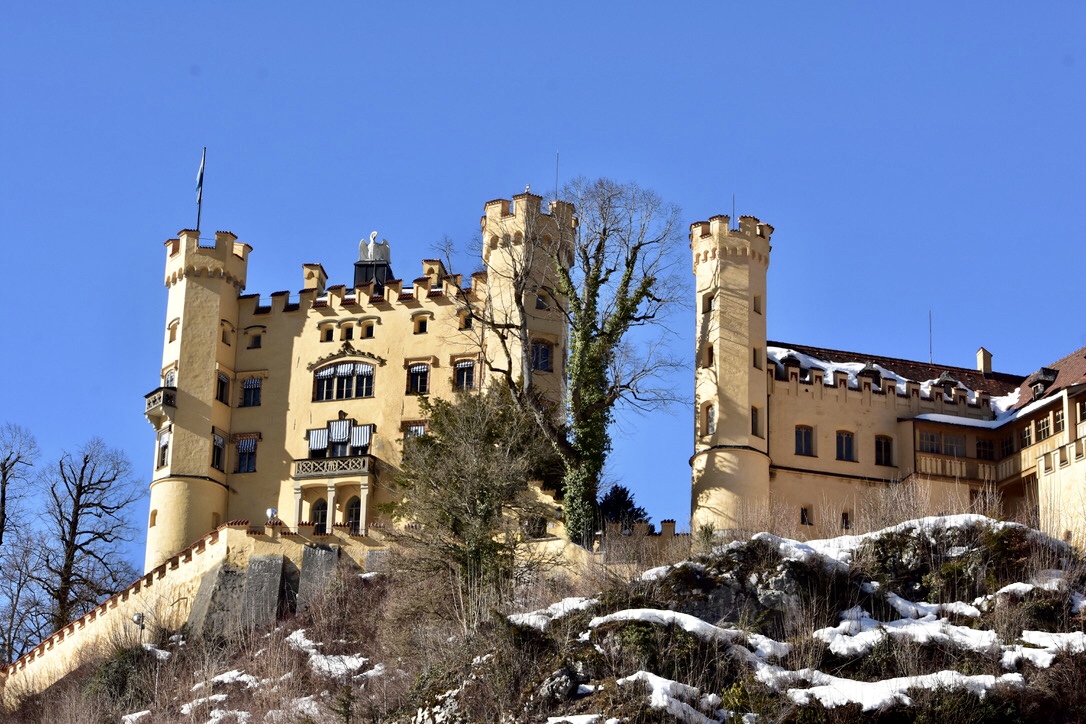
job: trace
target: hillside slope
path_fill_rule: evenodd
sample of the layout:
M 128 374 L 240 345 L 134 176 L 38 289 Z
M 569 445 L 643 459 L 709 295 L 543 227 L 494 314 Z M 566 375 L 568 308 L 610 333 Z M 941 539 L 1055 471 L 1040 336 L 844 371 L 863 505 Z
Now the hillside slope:
M 516 613 L 497 603 L 491 620 L 469 627 L 445 589 L 406 588 L 396 577 L 346 572 L 322 604 L 273 630 L 231 642 L 167 642 L 159 648 L 127 650 L 103 666 L 26 704 L 21 719 L 59 721 L 66 705 L 84 719 L 123 721 L 410 722 L 691 722 L 946 721 L 1080 721 L 1086 719 L 1086 637 L 1082 630 L 1086 566 L 1071 547 L 1023 526 L 965 515 L 910 521 L 873 533 L 803 543 L 763 533 L 586 596 L 564 596 L 554 604 Z

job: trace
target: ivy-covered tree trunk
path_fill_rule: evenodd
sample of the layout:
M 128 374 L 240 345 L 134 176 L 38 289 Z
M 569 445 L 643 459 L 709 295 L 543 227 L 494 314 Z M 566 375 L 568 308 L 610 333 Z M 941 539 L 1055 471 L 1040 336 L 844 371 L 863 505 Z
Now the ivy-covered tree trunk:
M 655 342 L 638 348 L 628 336 L 636 327 L 657 326 L 657 341 L 669 333 L 663 321 L 669 309 L 682 303 L 681 283 L 675 271 L 679 268 L 678 207 L 663 202 L 655 193 L 633 184 L 620 184 L 607 179 L 577 180 L 567 186 L 565 195 L 578 212 L 572 269 L 557 265 L 559 295 L 568 300 L 566 311 L 569 333 L 567 376 L 569 426 L 564 487 L 565 521 L 569 540 L 590 546 L 597 524 L 597 499 L 611 440 L 609 433 L 616 404 L 626 402 L 634 409 L 647 409 L 671 400 L 671 391 L 651 386 L 664 372 L 680 365 L 667 346 Z

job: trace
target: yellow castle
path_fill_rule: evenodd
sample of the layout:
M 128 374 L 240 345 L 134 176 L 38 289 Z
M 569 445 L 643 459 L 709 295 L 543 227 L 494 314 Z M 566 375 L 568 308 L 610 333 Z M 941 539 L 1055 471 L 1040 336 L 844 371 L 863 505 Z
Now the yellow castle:
M 231 519 L 262 526 L 271 518 L 293 532 L 339 533 L 357 548 L 383 547 L 371 533 L 389 523 L 378 513 L 380 504 L 393 500 L 388 483 L 399 457 L 400 440 L 426 429 L 419 401 L 425 394 L 449 398 L 458 390 L 476 390 L 497 374 L 526 368 L 536 387 L 553 400 L 562 400 L 566 334 L 559 306 L 540 292 L 553 287 L 548 264 L 552 258 L 568 259 L 575 217 L 571 206 L 527 193 L 486 203 L 481 223 L 483 271 L 466 280 L 448 272 L 440 259 L 423 260 L 420 276 L 407 285 L 393 274 L 390 245 L 373 234 L 360 242 L 352 286 L 327 286 L 327 274 L 319 263 L 304 264 L 301 292 L 273 292 L 268 302 L 244 292 L 250 247 L 225 230 L 216 233 L 213 246 L 188 229 L 166 242 L 167 307 L 160 386 L 146 396 L 146 414 L 156 433 L 145 566 L 148 571 Z M 522 345 L 499 341 L 492 334 L 494 319 L 524 330 Z
M 695 369 L 695 448 L 693 457 L 692 526 L 722 530 L 779 529 L 805 539 L 843 534 L 861 522 L 879 493 L 911 485 L 927 513 L 985 512 L 1022 520 L 1058 537 L 1083 543 L 1086 536 L 1086 347 L 1027 376 L 993 372 L 991 354 L 981 347 L 974 370 L 768 340 L 766 327 L 767 277 L 773 227 L 750 216 L 740 217 L 736 229 L 727 215 L 692 224 L 690 238 L 696 284 L 697 354 Z
M 406 284 L 392 272 L 390 246 L 374 233 L 360 243 L 352 286 L 329 286 L 321 264 L 304 264 L 301 292 L 274 292 L 268 301 L 244 292 L 249 247 L 229 232 L 217 232 L 213 247 L 189 229 L 166 242 L 167 307 L 160 386 L 146 397 L 146 413 L 157 433 L 146 556 L 147 571 L 229 520 L 243 520 L 259 526 L 272 519 L 294 532 L 338 534 L 358 549 L 382 548 L 380 505 L 393 499 L 387 483 L 398 461 L 401 439 L 425 430 L 419 397 L 480 388 L 502 370 L 523 370 L 553 400 L 562 400 L 566 333 L 558 301 L 546 297 L 554 257 L 568 264 L 576 220 L 573 206 L 527 193 L 486 203 L 481 223 L 483 270 L 466 281 L 435 259 L 422 260 L 421 276 Z M 912 484 L 932 514 L 981 510 L 1027 521 L 1059 537 L 1081 541 L 1086 532 L 1086 458 L 1086 354 L 1081 349 L 1029 376 L 993 372 L 990 352 L 979 349 L 975 370 L 773 341 L 766 336 L 767 282 L 773 227 L 752 217 L 717 216 L 690 226 L 697 327 L 691 509 L 691 529 L 742 530 L 769 525 L 804 538 L 835 535 L 862 522 L 874 493 Z M 526 336 L 499 341 L 471 310 L 518 326 L 524 314 Z

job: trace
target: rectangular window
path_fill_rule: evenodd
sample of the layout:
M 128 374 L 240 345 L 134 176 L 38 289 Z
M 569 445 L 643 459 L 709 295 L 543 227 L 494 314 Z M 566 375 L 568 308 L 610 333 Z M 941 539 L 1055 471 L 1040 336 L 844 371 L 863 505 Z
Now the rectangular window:
M 314 398 L 317 401 L 321 401 L 334 399 L 334 393 L 335 377 L 330 377 L 316 379 L 316 386 Z
M 262 334 L 256 333 L 250 335 L 248 349 L 258 349 L 262 347 Z
M 978 439 L 976 443 L 977 458 L 983 460 L 995 460 L 995 446 L 993 441 L 984 439 Z
M 455 388 L 460 391 L 469 391 L 475 388 L 474 376 L 475 370 L 475 364 L 471 361 L 461 361 L 456 363 L 455 372 Z
M 1051 434 L 1050 419 L 1047 415 L 1037 421 L 1037 440 L 1039 441 L 1047 439 Z
M 169 431 L 162 431 L 158 437 L 158 452 L 156 458 L 156 468 L 161 468 L 167 465 L 169 460 L 169 450 L 171 434 Z
M 1014 439 L 1013 435 L 1009 435 L 1000 441 L 1000 454 L 1001 458 L 1005 458 L 1011 455 L 1015 452 Z
M 848 511 L 843 511 L 841 514 L 841 529 L 846 530 L 851 529 L 851 525 L 850 514 Z
M 958 457 L 965 457 L 965 435 L 943 434 L 943 454 Z
M 408 394 L 429 394 L 429 366 L 425 364 L 413 364 L 408 367 L 407 390 Z
M 546 342 L 533 342 L 531 347 L 532 357 L 532 369 L 538 371 L 552 371 L 552 345 Z
M 353 397 L 354 376 L 335 376 L 335 399 L 349 399 Z
M 1020 432 L 1021 448 L 1027 448 L 1033 444 L 1032 431 L 1032 426 L 1028 423 Z
M 334 339 L 334 330 L 331 326 L 326 328 L 321 331 L 321 342 L 332 342 Z
M 427 318 L 423 317 L 415 320 L 414 334 L 426 334 L 428 330 L 428 322 Z
M 814 456 L 813 445 L 813 428 L 806 426 L 796 426 L 795 431 L 795 455 Z
M 341 441 L 339 442 L 332 442 L 329 444 L 328 453 L 330 457 L 348 457 L 349 446 L 347 441 Z
M 374 393 L 374 379 L 372 367 L 370 367 L 367 375 L 364 373 L 358 375 L 355 379 L 355 391 L 356 397 L 363 398 L 373 397 Z
M 216 385 L 216 400 L 224 404 L 229 404 L 229 379 L 225 374 L 220 372 L 218 375 Z
M 250 473 L 255 472 L 255 467 L 257 440 L 253 438 L 238 440 L 236 447 L 237 459 L 237 466 L 235 472 L 240 473 Z
M 1054 411 L 1054 433 L 1058 434 L 1064 431 L 1065 423 L 1064 411 L 1061 409 Z
M 801 507 L 801 525 L 808 526 L 813 526 L 813 518 L 810 509 L 807 507 Z
M 752 308 L 755 314 L 762 314 L 762 297 L 759 295 L 754 295 L 752 303 Z
M 919 435 L 919 452 L 928 453 L 940 454 L 942 451 L 940 436 L 937 432 L 921 431 Z
M 242 393 L 241 407 L 251 407 L 260 406 L 261 402 L 261 379 L 257 378 L 250 378 L 243 381 L 242 386 L 243 388 Z
M 213 441 L 211 465 L 217 470 L 223 471 L 225 464 L 225 439 L 221 436 L 217 434 L 213 434 Z
M 1086 422 L 1086 399 L 1078 401 L 1078 422 L 1081 423 Z
M 762 437 L 761 429 L 760 412 L 759 408 L 752 406 L 750 411 L 751 429 L 751 434 L 756 437 Z
M 425 424 L 413 424 L 405 426 L 404 431 L 405 437 L 409 438 L 423 436 L 426 432 Z
M 353 326 L 345 326 L 342 331 L 342 339 L 345 341 L 353 340 L 354 336 L 354 330 Z
M 754 368 L 759 369 L 759 370 L 763 369 L 763 354 L 760 348 L 756 347 L 752 348 L 753 364 Z
M 877 465 L 888 466 L 893 466 L 893 441 L 891 437 L 879 435 L 875 439 L 875 461 Z
M 704 314 L 712 311 L 715 309 L 715 292 L 705 293 L 703 297 L 702 310 Z
M 853 433 L 846 431 L 838 431 L 836 436 L 837 446 L 837 460 L 846 461 L 855 461 L 854 450 L 854 437 Z
M 362 327 L 363 331 L 362 336 L 364 338 L 374 338 L 374 324 L 367 324 Z

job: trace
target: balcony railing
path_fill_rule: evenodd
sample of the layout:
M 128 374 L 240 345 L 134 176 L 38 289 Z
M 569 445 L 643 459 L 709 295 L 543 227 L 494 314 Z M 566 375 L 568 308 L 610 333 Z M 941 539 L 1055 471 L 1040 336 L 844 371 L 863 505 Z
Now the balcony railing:
M 294 479 L 330 477 L 344 475 L 371 475 L 374 468 L 373 457 L 368 455 L 361 456 L 308 459 L 298 459 L 294 461 Z
M 1000 479 L 997 465 L 991 461 L 985 461 L 926 453 L 917 453 L 917 472 L 926 475 L 957 478 L 989 482 L 996 482 Z
M 168 387 L 160 387 L 145 396 L 145 412 L 149 412 L 156 408 L 164 406 L 171 407 L 176 407 L 176 388 Z

